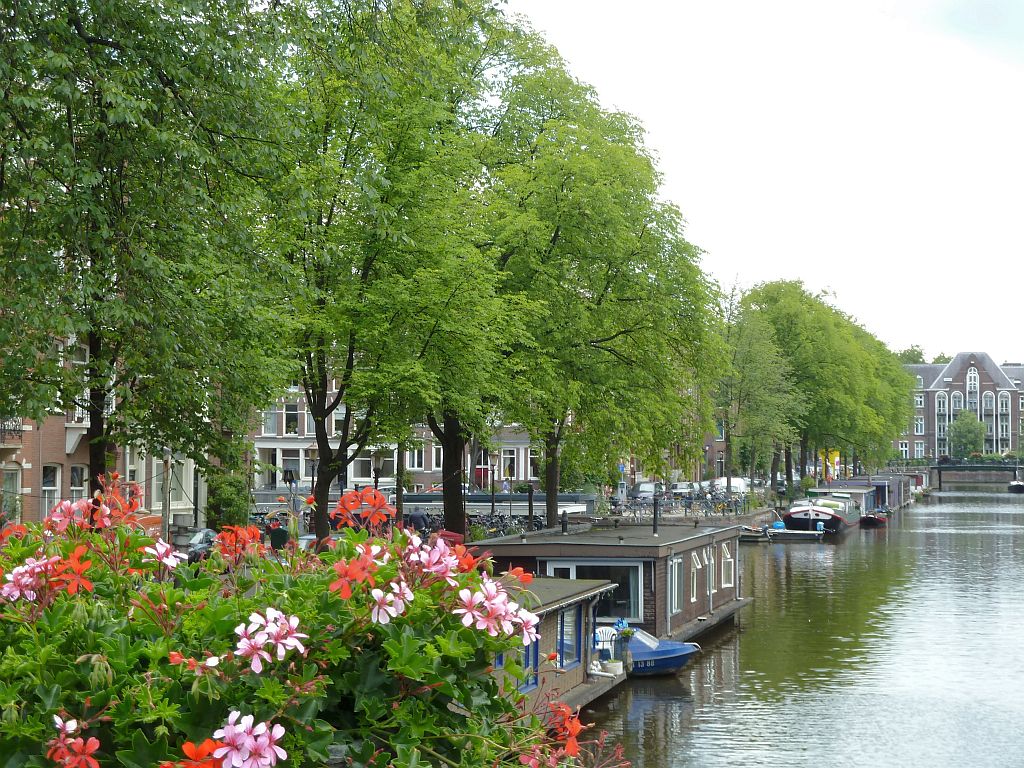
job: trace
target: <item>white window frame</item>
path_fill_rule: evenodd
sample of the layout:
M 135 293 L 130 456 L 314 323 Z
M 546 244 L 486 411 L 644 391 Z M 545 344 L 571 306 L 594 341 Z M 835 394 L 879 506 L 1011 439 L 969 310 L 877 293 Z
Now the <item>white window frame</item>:
M 669 562 L 668 577 L 669 611 L 670 615 L 680 613 L 685 609 L 686 561 L 683 556 L 672 558 Z
M 282 430 L 281 434 L 294 436 L 299 434 L 299 412 L 297 403 L 285 403 L 283 410 Z M 289 422 L 293 416 L 294 420 L 294 431 L 289 431 Z
M 518 450 L 515 448 L 502 448 L 501 453 L 501 463 L 498 470 L 502 480 L 507 479 L 515 480 L 519 478 L 518 455 Z M 510 462 L 512 466 L 512 472 L 510 476 L 508 469 Z
M 635 615 L 626 617 L 627 621 L 635 623 L 642 623 L 644 613 L 643 560 L 627 560 L 612 558 L 590 558 L 588 559 L 548 559 L 544 561 L 545 574 L 550 577 L 555 577 L 555 569 L 567 569 L 569 573 L 568 578 L 577 579 L 576 570 L 578 566 L 602 566 L 630 568 L 635 570 L 637 591 L 636 598 Z M 598 620 L 609 619 L 614 617 L 605 617 L 597 616 Z
M 539 449 L 531 447 L 528 452 L 527 463 L 528 480 L 539 480 L 539 475 L 533 473 L 535 464 L 539 468 L 541 461 Z
M 700 559 L 694 551 L 691 555 L 691 566 L 690 570 L 691 576 L 691 581 L 690 602 L 694 604 L 697 600 L 697 587 L 698 581 L 697 576 L 698 572 L 702 567 Z
M 442 470 L 443 462 L 443 446 L 436 443 L 432 445 L 432 462 L 431 471 L 439 472 Z
M 899 441 L 899 446 L 900 456 L 905 459 L 909 459 L 909 441 Z
M 916 416 L 914 422 L 914 435 L 925 435 L 925 420 L 923 416 Z
M 951 392 L 950 401 L 950 411 L 959 411 L 964 409 L 964 394 L 958 391 Z
M 925 457 L 925 441 L 915 441 L 914 448 L 914 457 L 919 459 Z
M 46 464 L 42 466 L 40 476 L 40 483 L 41 503 L 43 507 L 42 514 L 44 518 L 58 503 L 61 491 L 61 474 L 62 466 L 59 464 Z M 49 467 L 53 469 L 53 482 L 47 486 L 46 482 L 46 471 Z
M 721 558 L 722 573 L 721 580 L 721 587 L 726 588 L 733 587 L 735 582 L 735 561 L 731 554 L 729 542 L 723 542 L 721 546 L 722 557 Z
M 69 497 L 70 501 L 75 502 L 85 498 L 88 492 L 88 487 L 89 467 L 85 465 L 76 464 L 71 466 L 69 476 Z M 80 484 L 76 485 L 76 474 L 80 475 Z
M 914 397 L 915 399 L 915 408 L 925 408 L 925 397 L 923 393 L 916 393 Z
M 966 380 L 966 391 L 969 393 L 974 392 L 978 392 L 979 388 L 979 376 L 977 368 L 972 367 L 968 369 Z
M 424 449 L 422 445 L 412 448 L 406 452 L 406 468 L 410 470 L 422 471 L 424 462 Z
M 716 553 L 713 547 L 709 546 L 705 548 L 705 558 L 708 566 L 707 570 L 708 586 L 708 590 L 711 595 L 718 592 L 716 580 Z

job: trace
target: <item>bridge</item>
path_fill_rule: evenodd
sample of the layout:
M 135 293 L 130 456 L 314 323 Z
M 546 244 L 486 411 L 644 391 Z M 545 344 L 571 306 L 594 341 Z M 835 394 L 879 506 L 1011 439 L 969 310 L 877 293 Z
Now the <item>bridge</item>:
M 1024 476 L 1024 470 L 1014 463 L 980 463 L 952 463 L 929 466 L 929 485 L 941 491 L 943 487 L 943 478 L 949 484 L 1008 484 L 1011 480 L 1018 479 L 1018 473 Z

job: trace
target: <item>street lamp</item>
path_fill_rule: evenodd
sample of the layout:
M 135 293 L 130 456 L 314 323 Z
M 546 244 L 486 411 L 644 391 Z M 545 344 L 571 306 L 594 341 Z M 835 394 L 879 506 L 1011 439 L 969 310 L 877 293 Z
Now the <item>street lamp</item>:
M 380 475 L 383 469 L 388 453 L 384 448 L 377 448 L 372 452 L 371 456 L 374 484 L 374 490 L 378 489 Z
M 499 454 L 496 449 L 489 452 L 490 468 L 490 477 L 491 503 L 491 512 L 492 518 L 495 514 L 495 492 L 494 475 L 496 471 L 499 458 Z

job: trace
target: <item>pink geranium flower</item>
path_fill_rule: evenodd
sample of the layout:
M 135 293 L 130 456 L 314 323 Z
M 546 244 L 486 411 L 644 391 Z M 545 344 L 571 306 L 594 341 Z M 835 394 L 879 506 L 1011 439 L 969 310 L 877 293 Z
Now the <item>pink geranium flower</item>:
M 235 652 L 236 656 L 251 659 L 251 670 L 259 675 L 263 669 L 262 660 L 271 661 L 271 655 L 264 649 L 269 639 L 266 632 L 260 631 L 250 635 L 251 626 L 247 628 L 245 624 L 241 624 L 236 627 L 235 632 L 240 637 Z
M 143 557 L 143 562 L 153 562 L 153 558 L 167 566 L 168 568 L 173 569 L 181 562 L 187 560 L 188 556 L 183 553 L 175 551 L 172 545 L 158 538 L 152 547 L 146 547 L 141 550 L 154 557 Z
M 389 623 L 392 618 L 397 616 L 399 612 L 395 605 L 395 595 L 392 593 L 385 593 L 379 588 L 371 589 L 371 595 L 375 601 L 371 613 L 371 618 L 374 623 L 385 624 Z
M 252 715 L 241 716 L 240 711 L 232 711 L 226 723 L 221 728 L 214 732 L 213 737 L 221 742 L 222 746 L 214 751 L 214 757 L 221 760 L 224 768 L 241 768 L 249 758 L 256 744 L 257 739 L 266 729 L 265 722 L 254 727 Z

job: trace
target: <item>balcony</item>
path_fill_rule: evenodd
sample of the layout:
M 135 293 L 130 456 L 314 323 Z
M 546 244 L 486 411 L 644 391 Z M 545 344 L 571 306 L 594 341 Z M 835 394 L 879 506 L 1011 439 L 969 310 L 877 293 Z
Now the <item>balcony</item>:
M 20 417 L 11 417 L 0 420 L 0 461 L 9 461 L 22 449 L 23 443 L 24 420 Z

